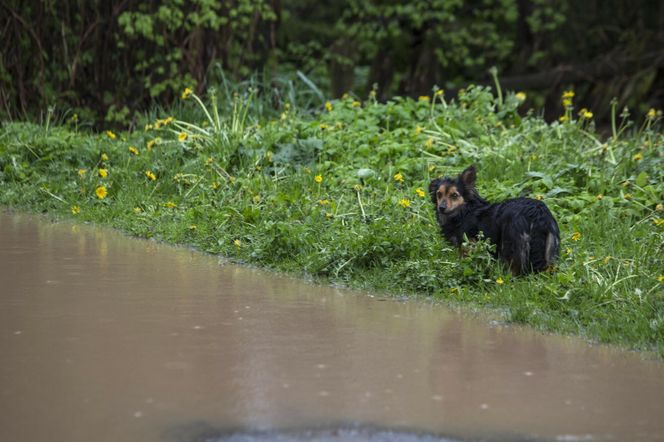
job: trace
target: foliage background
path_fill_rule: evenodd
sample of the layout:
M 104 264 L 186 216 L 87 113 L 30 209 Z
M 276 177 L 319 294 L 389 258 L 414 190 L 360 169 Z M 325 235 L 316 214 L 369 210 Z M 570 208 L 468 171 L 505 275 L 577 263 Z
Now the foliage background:
M 31 118 L 52 106 L 75 113 L 88 122 L 124 125 L 135 122 L 138 113 L 156 102 L 169 107 L 186 85 L 200 92 L 227 79 L 242 79 L 257 71 L 264 76 L 262 85 L 311 79 L 322 96 L 338 97 L 349 90 L 363 97 L 374 88 L 380 100 L 396 94 L 414 96 L 429 94 L 433 84 L 445 89 L 449 98 L 469 83 L 492 84 L 488 69 L 495 65 L 505 87 L 527 92 L 530 107 L 543 108 L 549 120 L 560 114 L 560 91 L 574 86 L 578 103 L 593 110 L 598 121 L 608 119 L 611 98 L 618 97 L 620 107 L 626 106 L 640 114 L 652 107 L 661 108 L 664 100 L 664 4 L 656 0 L 629 1 L 625 0 L 413 0 L 406 2 L 383 0 L 341 0 L 327 3 L 310 0 L 144 0 L 1 0 L 0 9 L 0 118 Z M 298 69 L 305 75 L 299 77 L 288 74 Z

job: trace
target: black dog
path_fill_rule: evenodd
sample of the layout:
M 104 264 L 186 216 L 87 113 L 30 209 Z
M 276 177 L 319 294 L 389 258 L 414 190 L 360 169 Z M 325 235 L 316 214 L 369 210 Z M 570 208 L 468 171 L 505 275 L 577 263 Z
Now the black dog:
M 545 270 L 552 265 L 558 256 L 560 240 L 558 224 L 544 203 L 533 199 L 525 198 L 511 199 L 501 203 L 489 203 L 480 196 L 475 188 L 476 170 L 474 166 L 470 166 L 455 178 L 444 177 L 433 180 L 428 187 L 443 236 L 454 246 L 460 246 L 465 235 L 470 239 L 476 239 L 480 231 L 495 245 L 497 255 L 507 263 L 514 275 Z

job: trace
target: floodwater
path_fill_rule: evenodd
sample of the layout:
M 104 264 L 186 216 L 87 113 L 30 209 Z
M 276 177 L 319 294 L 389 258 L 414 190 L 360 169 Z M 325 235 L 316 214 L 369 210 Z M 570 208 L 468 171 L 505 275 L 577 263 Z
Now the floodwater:
M 318 286 L 250 268 L 226 264 L 211 256 L 125 236 L 112 231 L 63 223 L 50 223 L 33 217 L 0 213 L 0 441 L 110 441 L 279 440 L 490 440 L 637 441 L 664 440 L 664 364 L 610 348 L 496 324 L 481 318 L 469 318 L 425 302 L 400 302 L 346 290 Z

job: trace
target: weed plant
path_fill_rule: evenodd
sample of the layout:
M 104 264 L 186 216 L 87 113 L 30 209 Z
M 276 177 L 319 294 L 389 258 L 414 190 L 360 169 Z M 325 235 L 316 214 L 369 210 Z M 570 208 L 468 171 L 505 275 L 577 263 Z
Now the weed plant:
M 571 90 L 563 96 L 560 121 L 548 123 L 531 111 L 520 117 L 523 94 L 501 93 L 496 97 L 486 88 L 470 87 L 449 103 L 440 89 L 418 100 L 396 97 L 382 104 L 373 93 L 365 100 L 350 96 L 302 108 L 286 97 L 251 85 L 244 88 L 225 86 L 203 98 L 186 89 L 177 107 L 147 116 L 139 128 L 123 133 L 93 134 L 80 130 L 73 118 L 62 124 L 4 123 L 0 132 L 0 204 L 12 207 L 116 227 L 137 236 L 188 245 L 236 260 L 341 284 L 399 294 L 420 295 L 499 312 L 508 321 L 664 354 L 664 229 L 663 138 L 660 113 L 652 109 L 644 123 L 636 124 L 615 109 L 612 131 L 602 138 L 596 131 L 590 110 L 575 111 Z M 515 278 L 490 255 L 491 245 L 481 241 L 467 246 L 468 252 L 463 258 L 439 235 L 427 189 L 430 180 L 441 175 L 454 175 L 470 164 L 478 166 L 478 191 L 491 202 L 522 195 L 543 200 L 558 219 L 561 230 L 561 255 L 555 271 Z

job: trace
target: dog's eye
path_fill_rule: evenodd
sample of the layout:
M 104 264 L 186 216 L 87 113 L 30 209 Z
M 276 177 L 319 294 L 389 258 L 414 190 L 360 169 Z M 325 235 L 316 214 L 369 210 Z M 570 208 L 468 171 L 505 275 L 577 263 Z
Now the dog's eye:
M 459 194 L 455 193 L 454 193 L 449 196 L 453 199 L 457 199 L 459 196 Z

